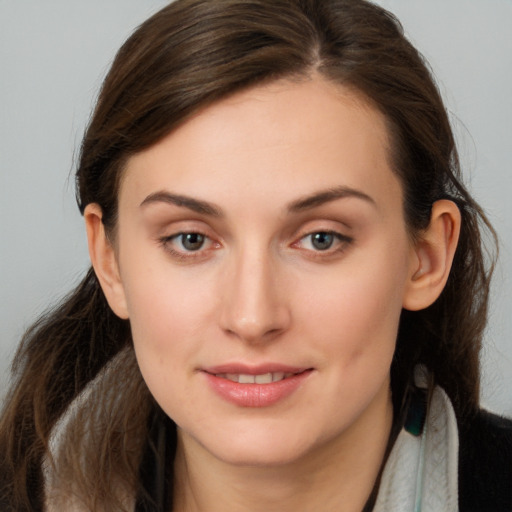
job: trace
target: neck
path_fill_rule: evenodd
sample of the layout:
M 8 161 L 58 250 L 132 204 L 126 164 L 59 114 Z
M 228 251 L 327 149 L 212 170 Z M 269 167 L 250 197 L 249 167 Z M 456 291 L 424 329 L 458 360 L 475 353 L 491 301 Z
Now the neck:
M 178 430 L 178 447 L 175 464 L 174 501 L 173 512 L 281 512 L 312 511 L 361 512 L 373 488 L 384 458 L 392 423 L 392 408 L 390 390 L 386 389 L 386 400 L 377 401 L 376 410 L 368 411 L 340 436 L 326 442 L 316 450 L 290 463 L 272 467 L 236 466 L 225 462 L 213 456 L 194 440 Z

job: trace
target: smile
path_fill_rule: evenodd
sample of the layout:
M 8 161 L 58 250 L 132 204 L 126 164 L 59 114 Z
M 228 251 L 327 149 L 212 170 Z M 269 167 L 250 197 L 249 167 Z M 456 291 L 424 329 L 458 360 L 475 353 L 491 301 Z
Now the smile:
M 237 373 L 232 366 L 227 372 L 225 368 L 218 368 L 213 371 L 202 371 L 210 388 L 217 396 L 230 403 L 239 407 L 250 408 L 256 408 L 267 407 L 279 403 L 297 392 L 315 371 L 311 368 L 307 369 L 289 368 L 267 368 L 259 370 L 239 368 Z
M 225 373 L 215 374 L 216 377 L 226 379 L 233 382 L 241 384 L 269 384 L 269 383 L 282 381 L 282 380 L 292 376 L 295 373 L 275 372 L 271 372 L 267 373 L 255 375 L 247 374 L 237 374 Z

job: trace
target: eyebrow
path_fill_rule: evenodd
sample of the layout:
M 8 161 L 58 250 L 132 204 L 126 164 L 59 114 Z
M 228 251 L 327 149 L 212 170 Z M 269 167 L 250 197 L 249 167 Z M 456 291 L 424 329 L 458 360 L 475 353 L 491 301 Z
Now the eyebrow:
M 341 186 L 340 187 L 330 188 L 299 199 L 289 204 L 288 211 L 293 213 L 305 211 L 322 205 L 329 202 L 339 199 L 353 197 L 363 200 L 376 207 L 376 203 L 372 197 L 358 190 L 349 187 Z
M 344 198 L 353 197 L 363 200 L 375 206 L 375 201 L 368 195 L 351 187 L 339 186 L 341 187 L 330 188 L 296 200 L 289 204 L 287 208 L 290 213 L 295 213 L 309 210 L 335 200 Z M 217 217 L 223 217 L 221 209 L 214 204 L 187 196 L 172 193 L 165 191 L 158 191 L 147 196 L 140 204 L 141 207 L 160 202 L 186 208 L 199 214 Z
M 165 191 L 158 191 L 147 196 L 139 206 L 143 207 L 150 204 L 161 203 L 171 204 L 180 207 L 184 207 L 199 214 L 217 217 L 221 217 L 222 215 L 221 209 L 214 205 L 214 204 L 187 196 L 175 194 Z

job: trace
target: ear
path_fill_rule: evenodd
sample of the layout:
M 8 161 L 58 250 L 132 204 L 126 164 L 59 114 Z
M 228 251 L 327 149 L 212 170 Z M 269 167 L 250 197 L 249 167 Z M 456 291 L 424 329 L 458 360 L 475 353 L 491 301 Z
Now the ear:
M 460 232 L 461 218 L 459 209 L 453 201 L 445 200 L 440 200 L 435 202 L 432 208 L 430 224 L 419 236 L 417 241 L 412 249 L 412 256 L 409 275 L 403 302 L 403 308 L 414 311 L 424 309 L 431 305 L 440 295 L 448 279 Z
M 110 306 L 116 315 L 123 319 L 127 319 L 129 315 L 123 286 L 120 275 L 119 268 L 114 248 L 106 233 L 102 220 L 102 212 L 101 207 L 97 204 L 92 203 L 86 206 L 84 213 L 90 258 L 95 272 L 103 291 Z

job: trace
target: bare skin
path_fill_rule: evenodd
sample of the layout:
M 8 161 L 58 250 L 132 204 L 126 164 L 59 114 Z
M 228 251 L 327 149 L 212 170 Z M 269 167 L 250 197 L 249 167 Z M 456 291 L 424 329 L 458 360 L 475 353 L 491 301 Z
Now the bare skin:
M 402 308 L 421 309 L 431 304 L 443 290 L 456 246 L 460 222 L 459 210 L 449 201 L 439 201 L 433 207 L 430 227 L 413 242 L 403 217 L 401 183 L 389 165 L 387 129 L 382 115 L 353 92 L 315 77 L 301 82 L 282 81 L 245 91 L 209 107 L 153 147 L 129 159 L 120 190 L 118 227 L 113 245 L 104 234 L 99 206 L 89 204 L 85 213 L 92 261 L 110 305 L 119 317 L 130 319 L 137 358 L 143 376 L 154 398 L 178 426 L 178 451 L 175 463 L 175 512 L 362 511 L 382 463 L 392 421 L 389 373 Z M 242 379 L 256 377 L 278 379 L 278 384 L 242 383 Z M 290 392 L 282 393 L 281 383 L 294 381 Z M 280 367 L 296 369 L 286 377 Z
M 365 418 L 349 432 L 342 442 L 327 444 L 313 453 L 286 465 L 275 467 L 239 467 L 226 464 L 213 457 L 203 457 L 203 447 L 180 442 L 175 465 L 176 476 L 174 512 L 218 511 L 251 512 L 309 511 L 361 511 L 372 489 L 384 454 L 392 419 L 388 397 L 384 397 L 379 411 L 369 411 Z M 361 446 L 360 437 L 364 433 L 367 441 Z M 379 418 L 380 424 L 372 424 L 373 417 Z

